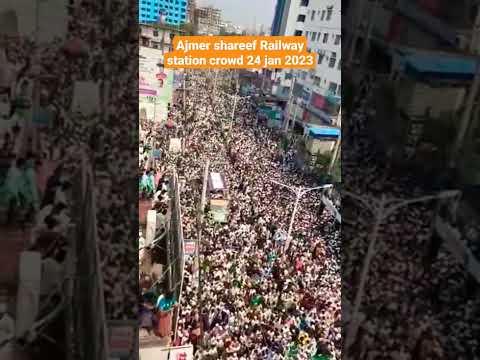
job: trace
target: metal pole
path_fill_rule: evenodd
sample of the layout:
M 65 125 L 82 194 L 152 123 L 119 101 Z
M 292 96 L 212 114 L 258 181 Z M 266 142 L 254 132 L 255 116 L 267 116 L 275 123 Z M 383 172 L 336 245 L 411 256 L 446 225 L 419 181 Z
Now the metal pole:
M 356 294 L 354 304 L 353 311 L 350 318 L 350 322 L 348 326 L 347 335 L 345 342 L 345 349 L 348 351 L 356 336 L 359 327 L 358 318 L 359 309 L 363 298 L 364 290 L 368 275 L 369 267 L 375 251 L 375 247 L 378 236 L 379 228 L 384 219 L 400 208 L 416 203 L 424 202 L 436 199 L 444 199 L 460 196 L 459 190 L 446 190 L 434 195 L 429 195 L 402 201 L 394 200 L 394 204 L 387 206 L 392 200 L 386 200 L 384 195 L 380 200 L 368 201 L 361 197 L 353 193 L 346 191 L 343 193 L 360 202 L 363 206 L 372 211 L 376 218 L 371 236 L 369 236 L 369 245 L 362 271 L 359 287 Z
M 287 252 L 291 242 L 291 234 L 293 227 L 293 225 L 297 211 L 300 200 L 303 193 L 299 191 L 297 191 L 296 196 L 296 198 L 293 211 L 291 217 L 289 227 L 287 234 L 287 237 L 284 249 L 284 252 Z
M 293 123 L 293 127 L 295 127 L 296 120 L 298 108 L 298 101 L 296 101 L 295 104 L 295 108 L 293 118 L 291 122 Z M 287 131 L 292 127 L 289 120 L 289 126 L 288 124 Z
M 330 175 L 332 172 L 334 166 L 337 159 L 338 154 L 341 142 L 341 136 L 339 136 L 335 144 L 334 149 L 331 160 L 329 165 L 328 174 Z
M 345 348 L 348 350 L 354 339 L 359 326 L 358 321 L 358 314 L 365 289 L 365 286 L 371 261 L 373 257 L 378 236 L 379 229 L 384 217 L 384 213 L 386 201 L 385 196 L 383 196 L 380 201 L 376 214 L 377 214 L 372 233 L 369 237 L 369 245 L 366 257 L 363 265 L 359 287 L 356 293 L 353 309 L 350 319 L 350 322 L 346 333 L 347 335 L 345 343 Z
M 286 132 L 288 129 L 288 124 L 289 122 L 291 109 L 290 109 L 292 101 L 293 91 L 294 86 L 296 81 L 296 74 L 293 78 L 290 90 L 288 103 L 287 108 L 287 115 L 285 118 L 284 131 Z
M 201 292 L 200 259 L 200 250 L 202 234 L 202 228 L 204 219 L 204 215 L 206 200 L 207 185 L 210 160 L 207 159 L 205 166 L 203 180 L 202 192 L 200 206 L 199 210 L 197 223 L 198 231 L 198 235 L 196 247 L 195 262 L 196 262 L 195 266 L 197 270 L 198 282 L 197 293 L 199 306 L 200 306 Z
M 184 119 L 186 120 L 187 115 L 186 112 L 186 69 L 184 70 L 183 87 L 183 105 Z
M 33 130 L 33 125 L 34 121 L 37 117 L 39 112 L 40 102 L 40 82 L 39 84 L 40 68 L 39 32 L 40 28 L 39 22 L 40 12 L 40 0 L 36 0 L 35 15 L 35 29 L 34 40 L 36 48 L 35 47 L 34 62 L 34 66 L 37 65 L 39 72 L 36 74 L 33 86 L 33 109 L 31 118 L 27 122 L 27 129 L 26 133 L 32 135 L 32 142 L 34 143 L 37 141 L 35 132 Z M 26 142 L 25 147 L 26 149 Z

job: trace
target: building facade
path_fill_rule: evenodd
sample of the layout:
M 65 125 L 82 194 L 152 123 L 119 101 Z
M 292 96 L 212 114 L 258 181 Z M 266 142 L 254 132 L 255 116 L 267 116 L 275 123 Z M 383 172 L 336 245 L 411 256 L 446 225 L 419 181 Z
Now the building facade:
M 188 23 L 193 24 L 194 24 L 195 20 L 195 14 L 196 4 L 196 0 L 189 0 L 188 2 L 187 15 Z
M 221 10 L 213 7 L 207 6 L 209 7 L 200 7 L 195 10 L 195 17 L 196 33 L 199 35 L 219 35 L 221 30 L 222 25 L 221 14 Z
M 139 22 L 143 24 L 154 23 L 158 23 L 160 22 L 171 25 L 180 25 L 187 22 L 188 0 L 139 0 Z
M 326 124 L 339 126 L 338 122 L 341 103 L 341 2 L 337 0 L 278 0 L 275 17 L 272 27 L 272 35 L 306 36 L 309 52 L 317 53 L 317 63 L 315 69 L 309 70 L 290 70 L 278 71 L 272 74 L 273 85 L 272 93 L 278 97 L 285 98 L 292 96 L 294 100 L 287 110 L 287 116 L 295 118 L 293 123 L 306 123 L 319 125 Z

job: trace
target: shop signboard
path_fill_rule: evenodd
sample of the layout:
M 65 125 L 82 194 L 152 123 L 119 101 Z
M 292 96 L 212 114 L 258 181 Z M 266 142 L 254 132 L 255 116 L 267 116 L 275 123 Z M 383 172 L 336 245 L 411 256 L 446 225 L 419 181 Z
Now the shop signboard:
M 139 89 L 140 107 L 146 110 L 148 120 L 159 122 L 163 122 L 167 120 L 169 105 L 172 101 L 174 76 L 174 71 L 165 68 L 161 65 L 163 55 L 161 50 L 148 48 L 144 47 L 140 47 L 139 66 Z
M 196 246 L 194 241 L 190 240 L 185 240 L 184 243 L 184 254 L 187 256 L 191 256 L 195 254 L 195 252 Z

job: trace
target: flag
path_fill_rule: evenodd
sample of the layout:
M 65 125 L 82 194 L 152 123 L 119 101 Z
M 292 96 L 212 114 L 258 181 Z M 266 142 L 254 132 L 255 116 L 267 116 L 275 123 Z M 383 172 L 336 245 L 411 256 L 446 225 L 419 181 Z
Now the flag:
M 315 355 L 314 355 L 309 359 L 314 360 L 330 360 L 334 359 L 332 357 L 328 355 L 323 355 L 317 354 Z
M 299 353 L 298 346 L 293 343 L 291 343 L 287 349 L 285 356 L 288 359 L 295 359 L 298 357 Z

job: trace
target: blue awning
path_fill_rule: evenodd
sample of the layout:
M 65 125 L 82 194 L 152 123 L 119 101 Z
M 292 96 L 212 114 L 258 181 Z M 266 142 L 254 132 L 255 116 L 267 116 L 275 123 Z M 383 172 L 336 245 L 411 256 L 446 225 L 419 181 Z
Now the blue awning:
M 445 56 L 440 58 L 438 54 L 426 55 L 408 55 L 405 59 L 405 73 L 415 76 L 428 77 L 433 77 L 452 80 L 472 80 L 476 71 L 476 62 L 472 59 L 461 57 L 455 57 Z
M 314 138 L 319 138 L 330 137 L 337 138 L 340 136 L 341 132 L 342 131 L 338 128 L 322 127 L 310 127 L 308 132 L 309 136 L 310 136 Z

